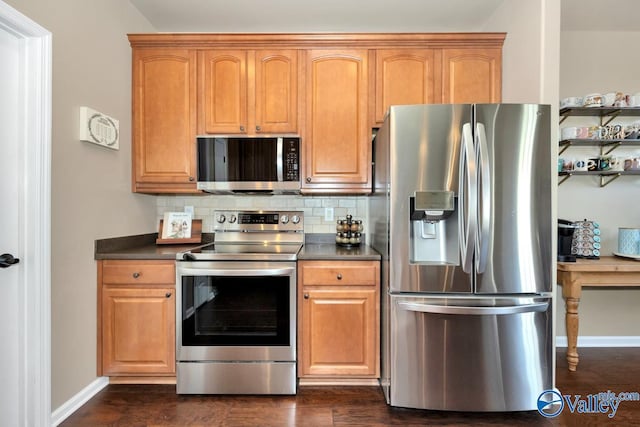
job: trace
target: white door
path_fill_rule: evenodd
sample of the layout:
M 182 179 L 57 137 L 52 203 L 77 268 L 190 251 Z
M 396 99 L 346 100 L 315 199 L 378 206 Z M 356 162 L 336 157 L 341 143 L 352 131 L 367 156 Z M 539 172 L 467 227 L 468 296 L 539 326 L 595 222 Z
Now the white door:
M 19 100 L 18 93 L 19 53 L 19 39 L 3 30 L 0 34 L 0 106 L 0 181 L 0 198 L 2 205 L 0 209 L 0 254 L 10 253 L 18 258 L 22 256 L 19 243 L 19 232 L 20 226 L 18 194 L 19 186 L 18 125 Z M 21 389 L 20 378 L 21 349 L 19 331 L 21 327 L 18 323 L 20 294 L 19 283 L 20 270 L 24 267 L 18 263 L 6 268 L 1 268 L 4 262 L 0 258 L 0 332 L 0 340 L 3 348 L 0 355 L 0 424 L 10 426 L 18 426 L 23 424 L 19 419 L 19 413 L 21 392 L 15 392 Z
M 50 33 L 0 1 L 0 426 L 48 426 L 51 422 L 50 397 L 50 210 L 50 166 L 51 66 Z

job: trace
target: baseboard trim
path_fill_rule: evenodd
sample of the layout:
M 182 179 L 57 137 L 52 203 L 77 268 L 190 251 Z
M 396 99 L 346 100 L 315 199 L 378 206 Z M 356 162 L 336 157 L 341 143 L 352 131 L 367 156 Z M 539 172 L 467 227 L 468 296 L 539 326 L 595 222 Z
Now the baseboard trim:
M 577 345 L 580 347 L 640 347 L 640 336 L 579 336 Z M 567 347 L 567 336 L 556 336 L 556 347 Z
M 71 415 L 84 404 L 109 384 L 109 377 L 99 377 L 55 410 L 51 415 L 51 425 L 55 427 L 62 423 L 67 418 Z
M 379 386 L 379 378 L 299 378 L 298 383 L 299 387 L 312 386 Z

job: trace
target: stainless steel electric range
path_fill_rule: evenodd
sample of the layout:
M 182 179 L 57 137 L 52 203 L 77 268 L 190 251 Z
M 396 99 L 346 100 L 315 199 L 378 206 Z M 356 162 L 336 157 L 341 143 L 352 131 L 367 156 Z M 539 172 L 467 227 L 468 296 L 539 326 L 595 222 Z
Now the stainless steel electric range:
M 296 394 L 296 265 L 297 255 L 304 242 L 304 217 L 302 211 L 215 211 L 214 242 L 177 255 L 176 326 L 177 394 Z

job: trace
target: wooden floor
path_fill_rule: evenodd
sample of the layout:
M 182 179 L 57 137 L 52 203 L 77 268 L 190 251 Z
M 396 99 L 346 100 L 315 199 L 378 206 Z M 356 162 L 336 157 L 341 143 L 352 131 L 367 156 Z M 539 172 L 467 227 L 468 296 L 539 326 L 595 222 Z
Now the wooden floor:
M 545 418 L 536 411 L 512 413 L 465 413 L 392 408 L 386 405 L 381 390 L 377 387 L 300 387 L 297 396 L 215 396 L 175 395 L 175 386 L 157 385 L 151 386 L 109 385 L 62 423 L 62 427 L 141 426 L 365 426 L 454 426 L 458 425 L 481 426 L 606 426 L 640 426 L 640 402 L 621 402 L 614 419 L 602 414 L 572 414 L 567 406 L 557 418 Z M 567 372 L 565 349 L 559 349 L 557 357 L 557 386 L 563 395 L 572 394 L 589 395 L 610 390 L 614 392 L 640 392 L 640 348 L 581 348 L 578 372 Z

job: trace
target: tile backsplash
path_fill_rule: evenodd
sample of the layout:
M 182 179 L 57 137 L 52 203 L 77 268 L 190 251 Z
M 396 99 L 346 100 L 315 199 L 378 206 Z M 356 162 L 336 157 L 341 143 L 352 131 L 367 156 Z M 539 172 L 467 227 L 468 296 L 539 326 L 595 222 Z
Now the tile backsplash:
M 258 196 L 228 195 L 207 195 L 203 196 L 157 196 L 157 220 L 162 219 L 165 212 L 183 211 L 185 206 L 194 206 L 194 219 L 203 219 L 203 232 L 213 232 L 214 211 L 221 209 L 252 209 L 275 210 L 280 209 L 304 211 L 305 225 L 305 233 L 335 233 L 337 219 L 344 219 L 347 214 L 351 214 L 354 219 L 363 219 L 366 228 L 368 221 L 368 196 L 311 196 L 289 195 Z M 325 208 L 333 208 L 333 220 L 325 222 Z

